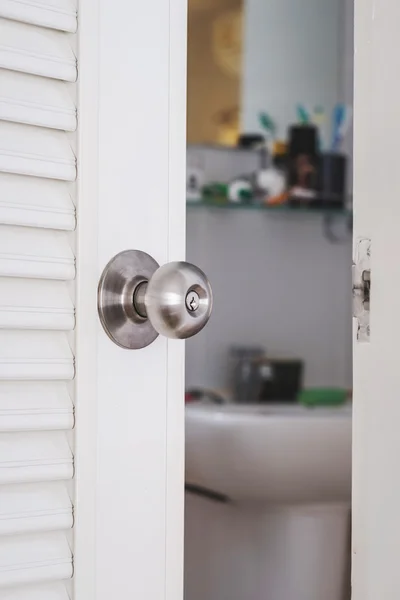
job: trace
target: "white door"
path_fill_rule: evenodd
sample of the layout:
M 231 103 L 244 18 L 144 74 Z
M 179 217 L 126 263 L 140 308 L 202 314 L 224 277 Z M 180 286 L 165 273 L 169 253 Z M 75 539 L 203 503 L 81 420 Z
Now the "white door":
M 184 258 L 185 198 L 186 2 L 151 0 L 139 4 L 120 0 L 81 0 L 77 10 L 71 0 L 18 1 L 0 0 L 0 555 L 0 597 L 4 600 L 98 600 L 123 597 L 176 600 L 182 597 L 183 489 L 183 343 L 160 337 L 145 349 L 128 351 L 117 346 L 104 333 L 97 316 L 97 283 L 106 263 L 118 252 L 132 248 L 150 253 L 160 264 Z M 355 343 L 355 375 L 353 595 L 354 600 L 397 600 L 400 591 L 398 511 L 400 488 L 397 482 L 398 442 L 397 356 L 396 279 L 398 255 L 398 127 L 399 86 L 396 81 L 399 6 L 396 0 L 356 2 L 355 139 L 355 238 L 372 239 L 371 340 Z
M 0 0 L 0 517 L 0 599 L 5 600 L 92 600 L 132 598 L 177 600 L 182 597 L 183 529 L 184 343 L 160 337 L 143 350 L 124 350 L 112 342 L 103 331 L 97 315 L 97 284 L 104 267 L 115 254 L 131 248 L 147 252 L 160 264 L 184 258 L 185 214 L 186 0 L 141 2 L 93 0 L 54 0 L 34 1 Z

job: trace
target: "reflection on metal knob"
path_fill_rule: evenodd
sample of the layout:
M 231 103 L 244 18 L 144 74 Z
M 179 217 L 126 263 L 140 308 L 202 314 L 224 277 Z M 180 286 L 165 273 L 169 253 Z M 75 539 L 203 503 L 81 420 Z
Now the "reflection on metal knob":
M 166 337 L 183 339 L 193 336 L 201 330 L 209 319 L 212 303 L 212 293 L 210 285 L 204 273 L 192 264 L 183 262 L 172 262 L 157 269 L 147 284 L 143 283 L 138 287 L 134 296 L 134 304 L 139 314 L 148 317 L 155 330 Z
M 141 348 L 147 346 L 160 334 L 170 338 L 184 339 L 193 336 L 203 328 L 209 319 L 212 308 L 212 290 L 205 274 L 195 266 L 184 262 L 173 262 L 160 267 L 152 257 L 142 251 L 128 250 L 117 255 L 110 261 L 104 270 L 99 283 L 98 294 L 98 309 L 101 322 L 106 332 L 115 343 L 125 348 Z

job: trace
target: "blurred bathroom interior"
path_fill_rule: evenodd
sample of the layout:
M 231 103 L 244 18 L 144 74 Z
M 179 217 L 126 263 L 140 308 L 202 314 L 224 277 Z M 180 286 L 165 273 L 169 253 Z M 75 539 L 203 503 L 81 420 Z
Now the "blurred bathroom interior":
M 185 600 L 349 600 L 350 553 L 352 333 L 352 166 L 353 46 L 353 0 L 188 0 L 187 121 L 187 260 L 206 272 L 214 292 L 213 314 L 206 328 L 186 343 Z

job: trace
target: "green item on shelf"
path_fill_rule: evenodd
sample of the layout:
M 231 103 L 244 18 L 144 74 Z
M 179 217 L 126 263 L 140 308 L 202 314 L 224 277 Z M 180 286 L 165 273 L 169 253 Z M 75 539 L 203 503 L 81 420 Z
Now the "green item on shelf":
M 348 395 L 346 390 L 339 388 L 312 388 L 304 390 L 299 394 L 298 399 L 299 403 L 309 407 L 326 406 L 338 406 L 344 404 Z
M 207 185 L 203 187 L 202 192 L 203 200 L 206 202 L 226 203 L 228 200 L 228 186 L 225 184 L 216 182 Z
M 241 201 L 247 201 L 251 200 L 253 196 L 251 190 L 247 189 L 242 189 L 239 193 L 239 197 Z

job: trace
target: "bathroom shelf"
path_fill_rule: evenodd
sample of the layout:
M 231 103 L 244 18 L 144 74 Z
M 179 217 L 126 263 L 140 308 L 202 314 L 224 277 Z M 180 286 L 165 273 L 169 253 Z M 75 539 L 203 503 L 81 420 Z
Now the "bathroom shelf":
M 263 204 L 253 203 L 219 202 L 215 202 L 202 200 L 200 201 L 187 201 L 187 207 L 190 208 L 205 209 L 228 210 L 250 210 L 263 212 L 280 214 L 285 213 L 296 214 L 294 213 L 305 214 L 335 215 L 346 217 L 351 216 L 352 212 L 350 208 L 339 208 L 315 206 L 284 204 L 286 205 L 272 206 Z

